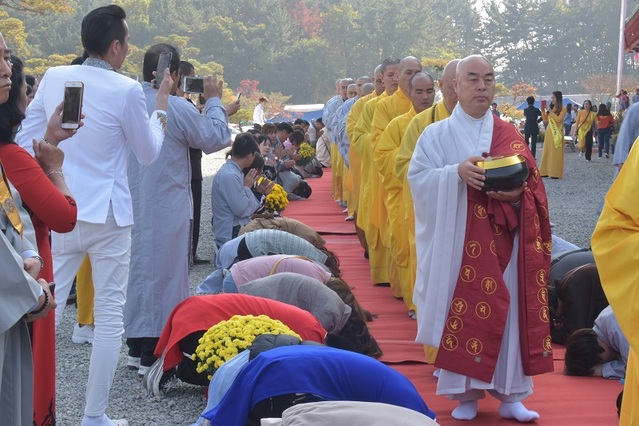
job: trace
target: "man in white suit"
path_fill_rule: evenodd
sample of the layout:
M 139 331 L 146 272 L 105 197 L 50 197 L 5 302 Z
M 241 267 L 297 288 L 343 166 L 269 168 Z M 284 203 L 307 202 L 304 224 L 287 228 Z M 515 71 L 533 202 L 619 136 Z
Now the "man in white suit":
M 88 56 L 82 66 L 64 66 L 51 68 L 45 73 L 36 96 L 28 109 L 18 143 L 28 149 L 33 138 L 39 138 L 62 95 L 66 81 L 80 81 L 84 83 L 83 112 L 90 118 L 76 135 L 58 146 L 66 153 L 63 172 L 78 205 L 78 221 L 74 231 L 64 235 L 52 233 L 52 250 L 57 290 L 56 325 L 60 322 L 63 310 L 74 276 L 87 252 L 93 268 L 95 329 L 86 394 L 86 403 L 82 425 L 127 425 L 126 420 L 111 421 L 105 414 L 120 349 L 123 330 L 123 313 L 129 269 L 133 212 L 127 177 L 127 156 L 130 151 L 141 164 L 148 165 L 158 158 L 163 141 L 170 82 L 165 77 L 158 93 L 156 109 L 149 118 L 144 94 L 140 85 L 131 79 L 115 72 L 123 63 L 127 55 L 129 34 L 124 10 L 115 4 L 92 10 L 82 21 L 82 43 Z

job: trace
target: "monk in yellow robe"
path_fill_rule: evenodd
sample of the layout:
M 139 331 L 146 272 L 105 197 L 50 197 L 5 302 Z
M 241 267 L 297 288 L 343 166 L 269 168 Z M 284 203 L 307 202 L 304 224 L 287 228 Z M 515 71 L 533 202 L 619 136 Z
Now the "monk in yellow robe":
M 355 102 L 363 96 L 372 92 L 374 88 L 372 83 L 373 79 L 367 76 L 362 76 L 357 79 L 355 84 L 349 85 L 348 90 L 349 100 L 346 101 L 338 111 L 339 121 L 337 127 L 337 143 L 342 162 L 344 167 L 343 176 L 344 197 L 347 204 L 347 208 L 348 216 L 346 220 L 353 220 L 355 209 L 357 202 L 353 202 L 353 184 L 352 173 L 350 169 L 350 160 L 347 153 L 350 149 L 350 141 L 346 132 L 346 123 L 347 117 Z M 367 92 L 363 94 L 363 87 L 367 87 Z
M 402 193 L 405 206 L 405 220 L 408 233 L 409 255 L 408 267 L 413 288 L 415 283 L 417 264 L 415 237 L 414 203 L 407 177 L 408 167 L 418 139 L 425 128 L 432 123 L 449 117 L 457 103 L 457 97 L 454 85 L 457 66 L 459 59 L 455 59 L 447 64 L 438 83 L 441 92 L 443 97 L 442 101 L 434 105 L 430 108 L 416 115 L 411 121 L 404 135 L 395 160 L 395 175 L 402 183 Z M 434 363 L 437 353 L 437 348 L 425 346 L 426 359 L 430 364 Z
M 639 143 L 635 142 L 627 161 L 612 186 L 606 197 L 605 205 L 592 237 L 592 248 L 603 288 L 624 335 L 630 343 L 630 350 L 627 366 L 620 420 L 620 425 L 639 425 L 639 353 L 639 334 L 637 327 L 639 323 L 639 294 L 637 290 L 639 283 L 639 249 L 639 204 L 636 200 L 639 195 Z
M 335 142 L 340 170 L 341 180 L 342 195 L 341 199 L 346 205 L 350 204 L 352 184 L 352 182 L 347 164 L 340 149 L 341 140 L 340 129 L 345 118 L 345 114 L 342 110 L 348 106 L 349 110 L 352 105 L 352 102 L 349 106 L 349 99 L 353 99 L 358 96 L 356 83 L 348 84 L 347 91 L 347 98 L 342 106 L 337 111 L 333 120 L 335 128 L 334 134 L 335 138 Z
M 383 177 L 380 189 L 388 211 L 388 222 L 391 233 L 391 254 L 398 268 L 400 285 L 403 299 L 412 317 L 415 313 L 415 308 L 412 301 L 413 285 L 408 267 L 409 251 L 409 245 L 407 237 L 408 231 L 405 225 L 405 205 L 402 197 L 402 182 L 394 175 L 395 167 L 395 158 L 405 131 L 413 117 L 432 106 L 435 94 L 433 77 L 425 73 L 417 72 L 409 81 L 408 89 L 412 107 L 408 112 L 393 119 L 384 130 L 377 143 L 374 154 L 374 160 L 377 167 Z
M 421 63 L 415 57 L 406 57 L 399 62 L 398 72 L 388 84 L 385 79 L 386 92 L 390 94 L 388 86 L 397 87 L 390 96 L 383 100 L 380 100 L 376 106 L 371 125 L 371 131 L 369 140 L 371 153 L 374 153 L 378 141 L 383 131 L 392 119 L 409 111 L 412 105 L 408 95 L 408 84 L 411 77 L 422 69 Z M 379 258 L 386 262 L 389 273 L 389 280 L 394 297 L 401 297 L 401 288 L 399 280 L 399 272 L 396 264 L 392 261 L 391 248 L 391 236 L 384 196 L 381 189 L 383 177 L 376 168 L 371 172 L 368 184 L 371 198 L 371 224 L 379 234 L 382 244 Z
M 382 64 L 382 72 L 385 90 L 382 94 L 372 99 L 366 103 L 356 125 L 354 133 L 354 140 L 351 141 L 361 158 L 361 180 L 357 221 L 357 226 L 364 230 L 368 246 L 369 262 L 372 283 L 376 285 L 389 283 L 390 279 L 389 275 L 388 260 L 380 238 L 378 229 L 372 222 L 373 216 L 372 212 L 373 194 L 370 189 L 372 176 L 376 179 L 377 173 L 372 164 L 372 150 L 370 142 L 372 119 L 378 102 L 390 96 L 397 90 L 398 72 L 398 65 L 399 61 L 386 59 Z
M 350 142 L 351 148 L 348 153 L 352 183 L 351 198 L 349 205 L 349 213 L 354 216 L 354 224 L 357 235 L 361 245 L 365 250 L 366 255 L 368 256 L 368 246 L 364 231 L 357 223 L 357 219 L 359 208 L 359 203 L 361 183 L 362 165 L 360 154 L 354 147 L 356 143 L 355 136 L 355 129 L 360 116 L 366 103 L 370 100 L 380 95 L 384 92 L 384 88 L 380 64 L 376 68 L 374 74 L 374 89 L 371 93 L 361 97 L 355 103 L 347 116 L 346 125 L 346 134 Z

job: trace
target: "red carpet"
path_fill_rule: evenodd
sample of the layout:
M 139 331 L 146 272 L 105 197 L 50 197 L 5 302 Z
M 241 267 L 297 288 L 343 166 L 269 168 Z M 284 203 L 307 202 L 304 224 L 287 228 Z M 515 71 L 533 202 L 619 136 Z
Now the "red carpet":
M 368 325 L 385 353 L 381 360 L 407 376 L 414 384 L 430 408 L 437 413 L 437 422 L 443 425 L 470 425 L 519 424 L 515 421 L 503 419 L 498 414 L 498 402 L 489 395 L 481 401 L 477 418 L 472 422 L 463 422 L 452 419 L 450 413 L 456 404 L 445 397 L 436 395 L 436 380 L 433 376 L 434 367 L 425 363 L 422 346 L 415 343 L 416 322 L 408 317 L 404 303 L 392 297 L 389 288 L 371 286 L 367 260 L 363 256 L 363 251 L 354 233 L 353 222 L 345 222 L 341 207 L 333 201 L 331 190 L 331 170 L 326 168 L 324 176 L 319 179 L 308 179 L 314 192 L 308 200 L 291 202 L 282 215 L 300 220 L 323 234 L 329 248 L 339 255 L 344 280 L 352 286 L 360 304 L 378 317 Z M 534 394 L 524 401 L 527 407 L 540 413 L 541 419 L 535 423 L 541 425 L 613 425 L 618 423 L 615 407 L 616 398 L 623 386 L 617 381 L 600 378 L 570 377 L 562 375 L 564 347 L 557 347 L 555 353 L 555 372 L 534 377 Z

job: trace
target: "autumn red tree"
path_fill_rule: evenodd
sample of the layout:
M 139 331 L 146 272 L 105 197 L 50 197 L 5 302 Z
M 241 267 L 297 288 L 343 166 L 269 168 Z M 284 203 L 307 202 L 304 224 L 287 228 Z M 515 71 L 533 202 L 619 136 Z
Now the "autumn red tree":
M 322 18 L 317 8 L 310 9 L 303 0 L 296 0 L 292 8 L 290 9 L 290 13 L 292 20 L 295 24 L 307 37 L 312 38 L 317 37 L 323 22 Z
M 511 87 L 511 94 L 513 98 L 513 105 L 517 105 L 518 98 L 524 99 L 530 96 L 537 96 L 537 87 L 525 82 L 521 82 L 516 84 Z

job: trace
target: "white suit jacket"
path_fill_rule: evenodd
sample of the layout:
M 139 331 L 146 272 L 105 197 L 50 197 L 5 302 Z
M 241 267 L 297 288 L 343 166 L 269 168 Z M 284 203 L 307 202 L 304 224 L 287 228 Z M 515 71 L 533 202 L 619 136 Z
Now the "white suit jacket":
M 63 99 L 65 81 L 82 81 L 84 85 L 83 111 L 85 115 L 84 124 L 74 136 L 62 142 L 59 146 L 65 153 L 63 170 L 67 184 L 78 205 L 78 220 L 93 223 L 105 223 L 111 202 L 116 223 L 120 226 L 133 225 L 132 205 L 127 176 L 127 157 L 130 149 L 141 164 L 147 165 L 156 160 L 159 155 L 164 135 L 158 122 L 150 127 L 145 97 L 139 83 L 116 72 L 88 65 L 52 67 L 45 73 L 35 97 L 26 111 L 26 117 L 16 139 L 22 147 L 32 152 L 32 139 L 38 140 L 44 136 L 47 123 L 55 108 Z

